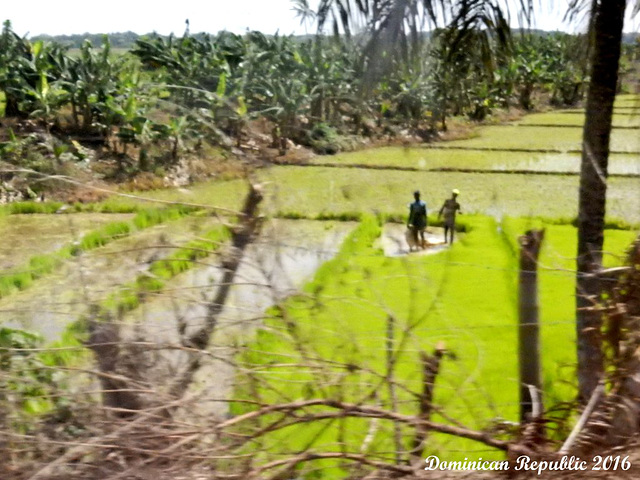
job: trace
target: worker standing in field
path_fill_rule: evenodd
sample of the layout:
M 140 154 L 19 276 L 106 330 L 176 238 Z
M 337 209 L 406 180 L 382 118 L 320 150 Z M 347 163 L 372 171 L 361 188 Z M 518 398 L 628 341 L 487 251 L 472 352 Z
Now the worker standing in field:
M 459 194 L 459 189 L 453 189 L 451 198 L 447 199 L 444 203 L 439 212 L 438 217 L 444 216 L 444 234 L 445 244 L 448 243 L 452 244 L 454 238 L 456 213 L 462 213 L 460 205 L 457 201 L 457 197 Z M 449 242 L 448 239 L 448 233 L 449 235 Z
M 412 232 L 415 245 L 419 245 L 423 248 L 426 248 L 425 235 L 425 230 L 427 226 L 427 206 L 425 202 L 420 199 L 420 192 L 415 190 L 414 195 L 415 201 L 409 205 L 409 216 L 407 226 Z

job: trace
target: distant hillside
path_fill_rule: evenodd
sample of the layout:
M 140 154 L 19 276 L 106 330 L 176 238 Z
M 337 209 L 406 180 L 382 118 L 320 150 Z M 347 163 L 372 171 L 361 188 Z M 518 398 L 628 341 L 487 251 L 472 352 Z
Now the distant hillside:
M 82 44 L 85 40 L 89 40 L 94 45 L 102 45 L 105 34 L 101 34 L 83 33 L 85 34 L 61 35 L 39 35 L 30 37 L 31 41 L 43 40 L 44 41 L 53 41 L 72 48 L 80 48 Z M 128 48 L 132 46 L 137 39 L 142 36 L 132 32 L 109 33 L 108 36 L 112 47 L 117 48 Z
M 632 32 L 628 33 L 624 33 L 623 36 L 623 43 L 628 44 L 640 43 L 640 34 L 636 32 L 630 33 Z

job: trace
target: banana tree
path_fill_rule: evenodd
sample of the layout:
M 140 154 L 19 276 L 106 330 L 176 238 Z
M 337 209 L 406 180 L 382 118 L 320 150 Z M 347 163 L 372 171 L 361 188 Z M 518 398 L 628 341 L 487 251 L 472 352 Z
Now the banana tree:
M 74 125 L 77 130 L 86 133 L 99 133 L 99 126 L 102 122 L 101 114 L 105 109 L 105 104 L 108 98 L 117 95 L 119 75 L 123 68 L 124 60 L 119 58 L 112 58 L 109 39 L 105 35 L 101 48 L 95 48 L 89 41 L 85 41 L 81 47 L 79 56 L 68 59 L 68 66 L 62 74 L 61 87 L 68 93 L 71 106 Z
M 309 98 L 305 83 L 306 77 L 303 61 L 292 40 L 287 37 L 274 36 L 270 38 L 258 32 L 251 32 L 247 37 L 247 49 L 242 84 L 242 99 L 249 111 L 255 114 L 263 115 L 275 124 L 272 133 L 274 146 L 282 151 L 286 150 L 286 138 L 292 138 L 298 133 L 297 122 L 304 109 L 308 108 Z
M 26 92 L 30 105 L 30 116 L 37 118 L 43 122 L 48 133 L 49 132 L 55 113 L 59 107 L 65 103 L 67 97 L 65 92 L 54 85 L 50 85 L 48 81 L 45 73 L 41 73 L 40 78 L 35 88 L 28 87 Z
M 31 55 L 31 45 L 27 39 L 19 37 L 12 29 L 10 21 L 4 21 L 2 32 L 0 36 L 0 91 L 4 92 L 5 98 L 5 116 L 10 117 L 25 117 L 27 114 L 21 110 L 20 104 L 24 99 L 24 90 L 27 84 L 22 71 L 24 60 L 28 60 Z
M 584 35 L 578 35 L 556 34 L 549 38 L 551 53 L 547 55 L 548 63 L 548 74 L 551 85 L 551 103 L 560 106 L 568 106 L 576 104 L 584 95 L 588 77 L 588 42 Z
M 265 80 L 261 86 L 264 96 L 263 104 L 267 107 L 259 112 L 273 122 L 275 127 L 272 131 L 273 145 L 278 148 L 281 155 L 287 151 L 287 139 L 295 139 L 300 133 L 299 117 L 304 115 L 309 105 L 309 96 L 304 81 L 296 78 L 273 78 Z
M 178 161 L 180 149 L 183 143 L 183 139 L 188 135 L 191 126 L 188 116 L 172 117 L 167 124 L 154 124 L 152 127 L 154 134 L 154 138 L 160 140 L 169 140 L 171 147 L 171 157 L 174 162 Z
M 215 92 L 223 76 L 229 81 L 231 77 L 231 70 L 241 63 L 243 55 L 243 46 L 236 36 L 228 35 L 221 35 L 220 45 L 217 38 L 207 35 L 191 36 L 186 34 L 181 38 L 177 39 L 172 36 L 166 39 L 159 36 L 137 40 L 131 53 L 139 58 L 145 68 L 161 73 L 162 79 L 171 89 L 171 100 L 180 106 L 190 108 L 209 108 L 208 92 Z
M 520 107 L 526 110 L 531 110 L 533 106 L 532 96 L 535 90 L 546 82 L 548 78 L 547 71 L 549 64 L 546 49 L 546 42 L 544 38 L 531 35 L 527 35 L 520 38 L 515 43 L 514 52 L 512 62 L 515 66 L 516 74 L 514 79 Z

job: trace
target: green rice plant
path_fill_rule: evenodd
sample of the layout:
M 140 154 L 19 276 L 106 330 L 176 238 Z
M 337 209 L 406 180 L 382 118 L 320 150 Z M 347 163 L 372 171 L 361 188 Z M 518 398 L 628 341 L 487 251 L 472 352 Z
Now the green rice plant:
M 80 241 L 63 247 L 57 251 L 49 254 L 37 255 L 30 258 L 24 267 L 0 275 L 0 299 L 16 291 L 24 290 L 30 287 L 34 281 L 54 271 L 67 259 L 93 249 L 101 247 L 115 240 L 126 237 L 136 231 L 140 231 L 160 223 L 176 220 L 182 217 L 197 212 L 193 207 L 177 206 L 160 210 L 147 209 L 141 210 L 131 222 L 122 221 L 109 223 L 84 235 Z
M 313 280 L 305 286 L 305 291 L 314 292 L 323 287 L 326 281 L 334 274 L 336 270 L 344 270 L 350 259 L 357 252 L 370 247 L 380 234 L 381 229 L 377 219 L 371 215 L 364 215 L 361 222 L 360 226 L 347 236 L 338 254 L 332 259 L 322 264 L 317 270 Z
M 447 365 L 437 405 L 444 406 L 446 414 L 472 424 L 477 418 L 491 418 L 487 395 L 498 405 L 509 404 L 517 393 L 516 371 L 504 372 L 505 358 L 515 355 L 515 336 L 511 326 L 514 318 L 512 274 L 505 275 L 502 268 L 513 269 L 513 258 L 504 251 L 494 221 L 476 217 L 467 221 L 474 226 L 446 255 L 398 258 L 385 258 L 372 246 L 380 227 L 375 220 L 365 220 L 344 242 L 340 253 L 318 270 L 314 279 L 305 289 L 306 295 L 295 297 L 273 309 L 264 329 L 247 348 L 247 367 L 264 373 L 252 388 L 252 395 L 267 403 L 283 401 L 275 392 L 287 392 L 287 398 L 294 400 L 310 399 L 319 396 L 359 402 L 380 379 L 373 372 L 384 376 L 384 341 L 388 315 L 393 315 L 397 321 L 399 345 L 396 380 L 409 389 L 420 389 L 418 350 L 430 348 L 444 338 L 460 360 Z M 347 439 L 339 436 L 345 432 L 339 425 L 303 425 L 286 429 L 269 437 L 269 443 L 276 445 L 279 453 L 295 450 L 315 439 L 318 448 L 340 441 L 352 446 L 361 444 L 368 430 L 367 422 L 349 419 Z M 381 426 L 372 448 L 389 451 L 393 449 L 389 427 Z M 400 394 L 401 413 L 411 413 L 417 406 L 407 392 Z M 480 388 L 482 379 L 495 377 L 497 382 L 495 395 Z M 511 406 L 500 408 L 503 418 L 514 418 L 518 410 Z M 343 380 L 326 387 L 317 382 L 325 377 Z M 444 448 L 449 440 L 438 437 L 432 449 Z M 480 268 L 475 254 L 495 268 Z M 455 448 L 464 451 L 470 444 L 455 440 Z M 234 414 L 249 408 L 235 404 Z M 322 468 L 338 468 L 334 462 L 327 462 Z M 385 406 L 389 400 L 383 393 L 379 400 Z M 496 298 L 486 299 L 486 291 L 491 291 Z M 460 309 L 460 298 L 470 313 Z M 467 372 L 475 372 L 473 381 L 469 381 Z M 494 356 L 496 345 L 500 345 L 500 355 Z M 460 264 L 474 262 L 467 268 Z M 341 478 L 339 471 L 331 478 Z M 281 365 L 296 365 L 292 369 Z M 308 358 L 318 359 L 309 364 Z
M 354 167 L 365 169 L 390 169 L 427 171 L 434 170 L 455 171 L 473 170 L 467 174 L 490 172 L 518 172 L 527 171 L 545 173 L 579 173 L 580 169 L 581 156 L 579 152 L 566 153 L 538 151 L 524 152 L 495 150 L 489 151 L 475 148 L 463 149 L 454 149 L 446 147 L 451 144 L 448 142 L 440 144 L 433 144 L 428 147 L 383 147 L 336 155 L 329 159 L 322 157 L 316 157 L 310 162 L 319 166 Z M 640 167 L 635 157 L 625 154 L 610 154 L 609 170 L 610 174 L 640 174 Z
M 60 202 L 40 202 L 27 201 L 23 202 L 15 202 L 3 207 L 7 209 L 9 214 L 48 214 L 55 213 L 64 205 Z
M 473 139 L 452 141 L 442 145 L 446 148 L 485 148 L 490 150 L 513 149 L 517 151 L 524 149 L 560 152 L 581 151 L 582 129 L 557 128 L 544 126 L 540 127 L 524 125 L 501 125 L 483 127 L 479 129 L 480 136 Z M 640 152 L 640 142 L 636 130 L 629 130 L 613 129 L 611 135 L 611 152 Z
M 37 255 L 29 258 L 29 266 L 31 273 L 32 278 L 36 279 L 46 274 L 52 272 L 56 268 L 57 268 L 62 261 L 63 260 L 62 255 L 58 256 L 46 255 Z
M 437 212 L 444 200 L 450 196 L 451 189 L 458 188 L 461 192 L 459 199 L 464 214 L 475 213 L 489 215 L 499 218 L 503 216 L 531 216 L 542 215 L 561 218 L 576 217 L 579 180 L 578 176 L 554 175 L 535 177 L 535 183 L 530 175 L 493 173 L 478 175 L 459 172 L 413 172 L 311 167 L 277 166 L 259 172 L 259 176 L 266 186 L 267 194 L 265 208 L 267 214 L 276 216 L 281 212 L 294 212 L 307 218 L 334 218 L 343 213 L 367 213 L 396 216 L 401 218 L 407 215 L 412 192 L 417 189 L 421 191 L 430 213 Z M 640 222 L 640 197 L 638 193 L 638 180 L 634 178 L 609 178 L 607 212 L 610 217 L 620 219 L 632 224 Z
M 58 252 L 46 255 L 38 255 L 31 257 L 22 270 L 5 273 L 0 275 L 0 298 L 3 298 L 15 291 L 20 291 L 29 288 L 33 283 L 33 281 L 51 272 L 61 265 L 64 259 L 70 257 L 71 253 L 69 249 L 63 248 Z
M 178 219 L 196 211 L 196 208 L 178 205 L 167 208 L 159 209 L 143 209 L 138 211 L 133 221 L 134 226 L 139 230 L 145 229 L 158 224 Z
M 398 348 L 396 379 L 405 388 L 420 390 L 418 350 L 430 351 L 438 341 L 443 341 L 456 358 L 445 358 L 435 391 L 435 403 L 443 412 L 435 411 L 432 420 L 446 422 L 451 418 L 479 431 L 518 417 L 517 332 L 517 237 L 527 229 L 544 225 L 539 219 L 506 219 L 500 224 L 488 217 L 463 216 L 466 231 L 452 247 L 438 255 L 385 258 L 372 246 L 376 225 L 362 226 L 346 239 L 339 254 L 320 268 L 301 296 L 293 297 L 269 311 L 268 321 L 239 358 L 258 380 L 253 385 L 246 377 L 237 382 L 247 388 L 236 391 L 240 400 L 251 399 L 266 403 L 322 398 L 336 398 L 357 403 L 371 395 L 371 388 L 385 373 L 385 336 L 390 314 L 396 319 Z M 566 347 L 576 340 L 573 308 L 576 229 L 570 225 L 545 225 L 548 229 L 541 261 L 541 309 L 543 360 L 546 405 L 574 399 L 573 373 L 576 352 Z M 346 424 L 335 422 L 293 426 L 268 436 L 275 454 L 296 451 L 314 441 L 319 450 L 338 443 L 357 448 L 370 428 L 366 421 L 348 420 Z M 471 442 L 432 432 L 426 454 L 441 454 L 453 459 L 463 458 L 465 453 L 478 448 Z M 629 230 L 606 231 L 606 251 L 623 252 L 635 235 Z M 371 445 L 374 451 L 394 451 L 392 429 L 383 425 Z M 417 408 L 413 395 L 398 392 L 399 413 L 415 414 Z M 344 476 L 337 463 L 328 462 L 321 467 L 332 469 L 331 479 Z M 252 409 L 246 404 L 235 403 L 232 412 L 241 413 Z M 389 398 L 380 390 L 375 398 L 388 409 Z M 483 452 L 483 458 L 501 457 L 498 452 Z M 266 425 L 277 418 L 264 418 Z
M 633 224 L 623 220 L 611 218 L 607 218 L 605 221 L 605 230 L 623 230 L 640 231 L 640 224 L 637 223 Z M 573 223 L 573 225 L 577 225 L 577 218 Z
M 106 226 L 95 231 L 89 233 L 84 236 L 74 250 L 72 254 L 77 255 L 84 251 L 91 250 L 103 246 L 117 238 L 121 238 L 129 234 L 132 229 L 130 224 L 126 222 L 115 222 L 106 225 Z
M 112 212 L 125 213 L 142 209 L 159 208 L 162 204 L 155 201 L 205 205 L 239 212 L 247 192 L 247 185 L 246 181 L 235 179 L 228 180 L 205 182 L 193 185 L 188 188 L 152 190 L 137 193 L 133 196 L 128 197 L 117 195 L 113 195 L 102 201 L 92 205 L 98 211 L 108 213 Z
M 143 207 L 140 205 L 112 202 L 98 204 L 92 203 L 84 204 L 78 203 L 74 204 L 74 208 L 78 211 L 87 212 L 114 213 L 136 213 Z
M 182 272 L 194 266 L 194 259 L 202 258 L 210 254 L 229 238 L 229 231 L 225 226 L 220 225 L 204 233 L 201 237 L 178 249 L 170 257 L 153 263 L 150 269 L 150 274 L 139 274 L 136 279 L 110 295 L 97 307 L 97 313 L 106 316 L 121 316 L 139 307 L 147 294 L 160 292 L 164 287 L 165 281 Z M 87 317 L 82 317 L 76 321 L 68 324 L 58 340 L 51 343 L 37 355 L 38 362 L 47 367 L 71 367 L 87 364 L 91 358 L 91 351 L 84 346 L 88 340 Z M 30 406 L 34 414 L 49 414 L 57 406 L 56 402 L 51 402 L 44 404 Z M 177 269 L 171 267 L 186 258 L 193 260 Z M 162 274 L 165 270 L 160 266 L 167 266 L 172 269 L 168 275 Z M 153 278 L 157 274 L 161 274 L 163 278 Z M 0 345 L 0 358 L 2 354 L 2 345 Z M 3 280 L 0 276 L 0 286 Z M 39 264 L 39 260 L 34 263 Z
M 229 233 L 227 229 L 216 228 L 204 234 L 204 236 L 179 249 L 167 258 L 154 262 L 150 268 L 150 272 L 154 275 L 165 280 L 173 277 L 193 267 L 194 263 L 198 260 L 206 257 L 222 243 L 229 239 Z
M 614 105 L 615 107 L 622 106 L 638 106 L 640 109 L 640 95 L 636 94 L 617 94 Z
M 32 281 L 31 276 L 26 272 L 18 272 L 10 275 L 6 275 L 0 276 L 0 298 L 1 298 L 11 293 L 15 290 L 21 290 L 29 287 Z
M 339 221 L 361 221 L 367 215 L 359 212 L 346 212 L 334 213 L 326 212 L 322 212 L 313 217 L 313 220 L 322 221 L 332 221 L 330 220 Z
M 149 268 L 149 272 L 138 275 L 134 281 L 124 285 L 116 292 L 108 296 L 106 300 L 100 305 L 100 311 L 104 314 L 115 311 L 118 318 L 139 307 L 147 294 L 160 292 L 164 287 L 166 281 L 181 273 L 193 268 L 197 260 L 208 256 L 230 237 L 229 229 L 220 225 L 206 232 L 199 238 L 176 250 L 166 258 L 155 261 Z
M 40 352 L 38 356 L 42 363 L 50 367 L 82 365 L 91 357 L 83 342 L 86 338 L 86 319 L 82 319 L 69 325 L 61 334 L 59 339 L 47 345 L 47 349 Z
M 549 217 L 538 215 L 539 216 L 519 217 L 518 218 L 523 221 L 533 225 L 539 225 L 540 229 L 544 225 L 567 225 L 577 227 L 578 223 L 577 217 Z M 619 230 L 636 231 L 640 230 L 640 224 L 636 223 L 630 223 L 623 220 L 612 218 L 607 218 L 605 221 L 605 230 Z
M 585 118 L 584 115 L 584 110 L 573 110 L 571 111 L 558 111 L 526 115 L 516 122 L 519 125 L 543 125 L 551 127 L 557 126 L 564 127 L 573 127 L 579 129 L 583 127 Z M 613 128 L 640 128 L 640 104 L 635 116 L 626 114 L 631 112 L 614 111 L 613 118 Z
M 577 229 L 570 224 L 564 225 L 553 224 L 541 219 L 505 218 L 502 223 L 502 229 L 507 240 L 511 244 L 514 251 L 518 251 L 517 238 L 527 230 L 534 228 L 546 228 L 546 233 L 540 257 L 539 287 L 540 293 L 541 345 L 543 356 L 543 363 L 545 387 L 545 396 L 549 399 L 549 403 L 568 401 L 574 398 L 575 390 L 573 383 L 575 378 L 574 366 L 576 361 L 576 353 L 574 349 L 566 349 L 567 344 L 575 345 L 575 264 L 577 237 Z M 637 235 L 634 231 L 623 229 L 609 229 L 605 231 L 604 262 L 605 266 L 617 266 L 621 264 L 625 251 Z

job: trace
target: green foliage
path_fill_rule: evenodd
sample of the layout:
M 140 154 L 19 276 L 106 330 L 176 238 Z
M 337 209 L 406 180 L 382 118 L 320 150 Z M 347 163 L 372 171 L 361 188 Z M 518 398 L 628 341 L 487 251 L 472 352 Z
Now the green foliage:
M 84 251 L 94 249 L 103 246 L 116 239 L 121 238 L 129 234 L 132 230 L 130 224 L 126 222 L 113 222 L 95 231 L 89 233 L 84 236 L 83 237 L 78 244 L 72 247 L 72 254 L 77 255 Z
M 189 214 L 194 213 L 197 209 L 193 207 L 179 205 L 163 209 L 146 209 L 138 211 L 138 212 L 133 220 L 133 223 L 137 229 L 143 229 L 158 224 L 177 219 Z
M 41 202 L 28 201 L 24 202 L 14 202 L 6 206 L 5 209 L 11 214 L 52 214 L 57 212 L 63 205 L 61 202 Z
M 320 153 L 332 153 L 349 148 L 349 134 L 373 135 L 376 130 L 395 132 L 407 127 L 427 139 L 438 128 L 446 129 L 446 117 L 464 115 L 480 121 L 497 108 L 517 103 L 531 109 L 535 92 L 550 91 L 553 104 L 572 105 L 582 97 L 585 72 L 584 40 L 579 36 L 526 34 L 509 41 L 504 22 L 498 22 L 489 29 L 468 28 L 488 12 L 461 12 L 453 26 L 435 31 L 430 38 L 418 35 L 393 55 L 386 51 L 374 62 L 371 54 L 381 48 L 373 38 L 367 47 L 354 38 L 317 36 L 300 41 L 292 37 L 251 32 L 241 36 L 229 33 L 191 35 L 188 31 L 181 37 L 152 35 L 138 38 L 128 55 L 113 55 L 108 37 L 99 42 L 87 40 L 72 54 L 58 43 L 40 40 L 32 42 L 18 37 L 7 24 L 0 41 L 0 93 L 5 94 L 9 116 L 31 115 L 48 126 L 60 119 L 60 110 L 71 111 L 71 116 L 59 124 L 75 132 L 100 137 L 117 153 L 122 154 L 121 169 L 132 168 L 127 159 L 132 144 L 140 149 L 137 168 L 150 171 L 166 162 L 176 162 L 189 143 L 206 137 L 228 147 L 232 136 L 239 145 L 249 121 L 258 116 L 273 122 L 273 146 L 286 151 L 288 138 L 310 146 Z M 150 158 L 151 145 L 160 145 L 166 154 Z
M 218 227 L 204 234 L 201 239 L 196 240 L 183 247 L 182 247 L 166 258 L 153 263 L 150 268 L 150 273 L 164 280 L 167 280 L 189 269 L 193 268 L 195 262 L 210 255 L 215 250 L 225 241 L 229 239 L 229 233 L 227 229 Z
M 163 189 L 146 191 L 137 198 L 123 197 L 115 195 L 101 202 L 94 204 L 89 204 L 85 207 L 91 211 L 124 213 L 129 212 L 136 212 L 142 209 L 149 209 L 150 201 L 159 200 L 164 202 L 189 203 L 194 203 L 238 211 L 242 208 L 242 202 L 245 197 L 247 189 L 246 181 L 235 179 L 223 181 L 196 183 L 187 189 Z
M 28 288 L 32 285 L 33 281 L 53 271 L 61 265 L 64 259 L 69 258 L 72 252 L 72 248 L 66 247 L 54 254 L 42 255 L 37 255 L 33 257 L 20 269 L 13 271 L 2 273 L 0 276 L 0 299 L 16 291 L 24 290 Z
M 64 390 L 64 384 L 60 384 L 60 376 L 56 375 L 54 370 L 47 367 L 38 354 L 33 350 L 42 347 L 42 337 L 32 332 L 4 327 L 0 327 L 0 395 L 0 425 L 20 433 L 29 433 L 37 425 L 33 420 L 33 416 L 49 413 L 55 408 L 60 407 L 68 401 L 68 397 L 54 394 Z
M 347 271 L 349 263 L 355 254 L 372 247 L 373 243 L 379 236 L 381 232 L 380 225 L 375 217 L 371 215 L 364 215 L 360 224 L 343 242 L 342 246 L 338 254 L 332 259 L 322 264 L 317 270 L 313 281 L 308 284 L 305 288 L 306 291 L 311 293 L 323 288 L 323 286 L 331 277 L 337 271 Z
M 505 218 L 501 226 L 506 240 L 515 252 L 519 249 L 517 238 L 527 230 L 534 228 L 546 228 L 546 233 L 540 259 L 540 285 L 541 343 L 543 351 L 543 366 L 545 374 L 545 394 L 553 403 L 572 399 L 575 394 L 574 381 L 575 350 L 566 348 L 566 344 L 575 344 L 575 306 L 571 299 L 574 293 L 575 283 L 575 248 L 577 235 L 576 228 L 570 223 L 561 225 L 547 219 L 513 218 Z M 635 230 L 615 229 L 607 229 L 605 233 L 605 241 L 603 262 L 605 266 L 619 266 L 626 250 L 636 236 Z
M 515 357 L 515 333 L 509 326 L 515 315 L 515 305 L 507 299 L 513 297 L 513 278 L 502 270 L 515 267 L 510 252 L 504 250 L 494 222 L 490 219 L 475 216 L 468 222 L 474 227 L 451 250 L 441 255 L 398 258 L 386 258 L 372 246 L 380 231 L 377 220 L 369 218 L 345 240 L 339 254 L 320 268 L 312 282 L 305 287 L 306 295 L 293 298 L 273 309 L 265 327 L 247 348 L 246 367 L 260 372 L 256 383 L 239 392 L 241 400 L 247 393 L 265 403 L 282 401 L 279 392 L 285 392 L 290 401 L 321 397 L 357 402 L 366 397 L 385 374 L 384 338 L 389 314 L 396 318 L 397 358 L 395 380 L 410 390 L 420 390 L 418 351 L 431 349 L 440 339 L 447 338 L 447 347 L 457 355 L 457 360 L 447 359 L 439 381 L 445 388 L 437 389 L 437 405 L 461 422 L 480 428 L 477 419 L 500 415 L 504 418 L 513 418 L 517 411 L 510 403 L 517 394 L 517 383 L 509 380 L 516 372 L 504 371 L 506 355 Z M 361 444 L 369 429 L 366 422 L 350 420 L 347 437 L 338 424 L 295 426 L 275 433 L 269 437 L 276 453 L 292 451 L 310 443 L 320 450 L 340 440 L 349 448 Z M 393 450 L 389 426 L 382 424 L 368 450 L 369 454 Z M 417 407 L 411 392 L 398 390 L 400 413 L 412 414 Z M 430 452 L 453 444 L 448 439 L 430 435 Z M 489 393 L 481 386 L 485 374 L 501 384 Z M 489 271 L 476 266 L 475 255 L 479 255 L 494 267 Z M 388 395 L 380 390 L 378 400 L 383 407 L 389 405 Z M 467 450 L 471 445 L 454 440 L 455 449 Z M 235 404 L 234 414 L 250 408 Z M 463 312 L 474 311 L 473 321 Z M 499 413 L 492 409 L 492 402 L 499 406 Z M 490 299 L 486 297 L 487 288 L 494 294 Z M 474 371 L 474 379 L 468 379 L 468 371 Z M 239 385 L 246 385 L 249 380 L 243 378 Z M 465 309 L 458 308 L 463 297 Z

